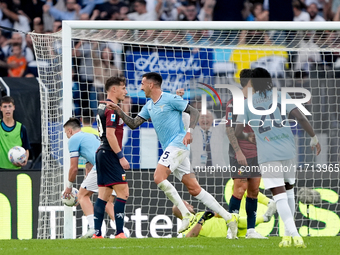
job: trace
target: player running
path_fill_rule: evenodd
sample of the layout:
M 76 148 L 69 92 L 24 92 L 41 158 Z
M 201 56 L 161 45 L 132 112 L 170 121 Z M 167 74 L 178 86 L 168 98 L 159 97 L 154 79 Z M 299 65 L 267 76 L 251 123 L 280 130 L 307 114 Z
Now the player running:
M 162 92 L 161 88 L 162 78 L 160 74 L 152 72 L 143 75 L 141 87 L 147 98 L 152 98 L 143 107 L 140 113 L 134 118 L 127 116 L 116 103 L 107 102 L 107 108 L 115 109 L 125 122 L 131 129 L 135 129 L 150 118 L 152 121 L 159 140 L 164 151 L 159 161 L 154 174 L 154 181 L 158 186 L 180 211 L 183 216 L 182 224 L 179 230 L 180 233 L 186 230 L 195 218 L 186 207 L 174 186 L 167 180 L 168 176 L 173 172 L 176 178 L 180 180 L 188 189 L 189 193 L 200 201 L 206 206 L 216 212 L 227 221 L 228 225 L 232 230 L 232 237 L 236 239 L 237 231 L 237 215 L 233 215 L 228 212 L 218 203 L 214 197 L 202 188 L 190 170 L 189 149 L 189 145 L 192 140 L 190 132 L 196 126 L 199 116 L 199 112 L 191 106 L 179 96 Z M 182 112 L 186 112 L 190 114 L 190 121 L 189 130 L 185 131 L 182 119 Z
M 282 125 L 281 123 L 289 116 L 296 118 L 298 122 L 307 133 L 312 137 L 310 145 L 312 149 L 317 148 L 316 154 L 319 155 L 321 148 L 317 138 L 312 127 L 302 112 L 292 104 L 288 104 L 285 112 L 280 112 L 281 107 L 276 107 L 276 110 L 270 115 L 259 116 L 250 112 L 246 99 L 244 106 L 245 115 L 238 115 L 237 121 L 242 123 L 251 120 L 253 124 L 255 119 L 259 120 L 259 124 L 254 124 L 253 129 L 255 133 L 257 146 L 258 160 L 265 188 L 272 190 L 273 198 L 276 203 L 277 210 L 285 225 L 285 235 L 279 245 L 281 247 L 287 247 L 291 246 L 291 237 L 293 237 L 294 246 L 302 248 L 306 247 L 302 238 L 298 232 L 294 221 L 295 205 L 294 189 L 295 177 L 294 167 L 296 167 L 295 159 L 296 153 L 294 137 L 289 124 Z M 252 78 L 251 80 L 254 94 L 252 96 L 253 108 L 260 110 L 267 110 L 271 108 L 273 95 L 272 90 L 273 86 L 271 77 L 268 71 L 262 68 L 255 68 L 252 73 Z M 237 137 L 244 138 L 243 129 L 243 124 L 237 124 L 234 132 Z M 290 99 L 290 95 L 282 95 L 278 91 L 277 101 L 281 103 L 281 95 Z
M 230 164 L 232 168 L 231 175 L 234 181 L 233 195 L 232 196 L 229 203 L 229 213 L 238 213 L 240 209 L 241 200 L 247 189 L 246 205 L 247 219 L 247 231 L 246 238 L 254 238 L 263 239 L 264 237 L 255 231 L 255 227 L 257 207 L 257 199 L 261 177 L 259 171 L 254 131 L 248 125 L 243 129 L 245 140 L 237 139 L 235 135 L 235 128 L 230 123 L 236 123 L 237 115 L 233 115 L 233 99 L 230 99 L 226 105 L 226 120 L 228 120 L 226 127 L 226 132 L 230 142 L 229 149 Z M 248 88 L 252 88 L 250 82 L 252 71 L 251 69 L 243 69 L 240 73 L 240 83 L 242 87 L 242 91 L 245 98 L 247 98 Z M 248 167 L 243 170 L 246 165 Z
M 83 157 L 87 161 L 86 166 L 86 177 L 83 181 L 79 190 L 78 199 L 81 207 L 88 221 L 89 228 L 86 234 L 80 238 L 91 238 L 95 232 L 94 225 L 94 212 L 93 205 L 90 199 L 93 193 L 98 192 L 97 177 L 97 173 L 95 163 L 95 159 L 96 151 L 100 144 L 98 137 L 96 135 L 82 132 L 80 122 L 77 118 L 70 118 L 64 125 L 64 130 L 67 137 L 69 139 L 68 146 L 70 154 L 70 167 L 67 187 L 62 195 L 66 197 L 71 194 L 73 183 L 76 179 L 76 176 L 78 172 L 78 163 L 79 157 Z M 112 192 L 112 196 L 110 196 L 109 202 L 105 208 L 111 219 L 114 221 L 113 201 L 116 192 Z
M 131 167 L 122 152 L 122 142 L 124 121 L 118 116 L 117 112 L 107 108 L 105 104 L 99 104 L 98 108 L 97 121 L 101 143 L 96 155 L 96 161 L 99 192 L 98 198 L 95 204 L 94 210 L 95 222 L 95 229 L 96 231 L 92 238 L 103 238 L 101 232 L 101 228 L 103 220 L 105 207 L 108 201 L 113 189 L 114 189 L 117 195 L 114 205 L 114 212 L 116 227 L 116 234 L 115 238 L 126 238 L 123 230 L 125 211 L 125 205 L 129 195 L 129 191 L 125 171 Z M 126 80 L 122 77 L 110 77 L 105 84 L 105 90 L 107 94 L 107 102 L 112 102 L 117 104 L 124 99 L 127 93 L 126 86 Z

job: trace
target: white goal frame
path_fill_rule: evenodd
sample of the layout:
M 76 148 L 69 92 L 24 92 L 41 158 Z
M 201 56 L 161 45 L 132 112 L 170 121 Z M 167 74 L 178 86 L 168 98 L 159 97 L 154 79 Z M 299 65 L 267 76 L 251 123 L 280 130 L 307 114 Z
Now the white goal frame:
M 62 68 L 63 78 L 63 101 L 62 105 L 63 115 L 63 124 L 72 116 L 72 51 L 71 42 L 72 38 L 71 34 L 73 29 L 94 29 L 98 30 L 103 29 L 110 29 L 115 30 L 119 29 L 134 30 L 216 30 L 300 30 L 340 30 L 340 22 L 215 22 L 211 21 L 207 22 L 190 21 L 186 22 L 174 21 L 170 22 L 156 21 L 81 21 L 74 21 L 64 20 L 62 23 L 62 50 L 63 54 L 62 58 L 63 64 Z M 64 238 L 68 239 L 73 237 L 73 211 L 71 207 L 64 206 Z M 67 183 L 70 159 L 67 144 L 67 138 L 64 132 L 63 137 L 63 161 L 64 183 Z M 200 46 L 195 45 L 195 47 L 204 47 L 204 45 Z M 215 46 L 209 46 L 211 49 Z

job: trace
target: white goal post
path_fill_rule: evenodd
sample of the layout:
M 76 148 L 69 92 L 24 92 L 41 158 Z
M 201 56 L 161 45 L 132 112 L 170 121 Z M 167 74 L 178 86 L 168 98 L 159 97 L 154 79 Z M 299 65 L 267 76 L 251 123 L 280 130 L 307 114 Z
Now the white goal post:
M 130 84 L 137 85 L 141 74 L 144 70 L 129 69 L 133 62 L 158 61 L 162 57 L 164 64 L 162 68 L 167 84 L 171 84 L 170 73 L 181 78 L 173 78 L 178 87 L 188 91 L 199 82 L 212 85 L 229 82 L 237 84 L 240 69 L 258 66 L 272 67 L 272 74 L 277 86 L 302 86 L 309 81 L 308 89 L 312 90 L 312 103 L 309 107 L 313 115 L 311 119 L 324 149 L 321 160 L 313 157 L 308 149 L 308 139 L 303 133 L 300 137 L 296 132 L 299 154 L 299 162 L 306 171 L 301 171 L 298 176 L 302 179 L 302 186 L 298 183 L 297 188 L 305 187 L 319 191 L 323 202 L 307 206 L 297 199 L 298 214 L 296 218 L 301 235 L 306 235 L 307 231 L 313 235 L 337 235 L 336 227 L 340 225 L 340 208 L 338 203 L 339 185 L 339 171 L 323 173 L 315 170 L 319 167 L 338 167 L 339 151 L 335 147 L 339 145 L 340 125 L 331 126 L 340 121 L 337 113 L 339 106 L 336 96 L 340 94 L 336 81 L 337 63 L 326 64 L 325 56 L 334 56 L 339 50 L 340 26 L 338 22 L 175 22 L 93 21 L 63 21 L 61 33 L 43 35 L 31 33 L 37 59 L 45 64 L 38 64 L 39 77 L 42 84 L 41 92 L 43 116 L 47 116 L 48 120 L 42 121 L 43 145 L 43 162 L 41 192 L 40 197 L 38 238 L 76 238 L 84 231 L 84 226 L 79 226 L 79 209 L 65 207 L 61 213 L 61 202 L 57 201 L 68 178 L 69 160 L 67 138 L 60 128 L 74 113 L 75 75 L 81 76 L 80 70 L 89 57 L 97 61 L 96 50 L 101 54 L 109 43 L 122 44 L 120 73 L 127 78 L 127 90 L 134 97 L 133 103 L 139 110 L 144 101 L 136 86 L 129 88 Z M 144 171 L 131 171 L 129 185 L 135 196 L 129 198 L 131 205 L 127 207 L 129 225 L 132 236 L 138 237 L 157 236 L 175 237 L 175 225 L 177 221 L 171 217 L 171 205 L 152 182 L 152 173 L 157 164 L 135 164 Z M 217 197 L 224 206 L 228 204 L 226 190 L 231 184 L 225 175 L 201 175 L 197 177 L 204 187 Z M 132 144 L 138 140 L 137 145 L 130 150 L 131 158 L 138 156 L 140 163 L 147 156 L 142 149 L 135 151 L 137 146 L 159 146 L 157 142 L 147 145 L 155 136 L 149 123 L 148 128 L 140 131 L 140 138 L 134 137 L 132 131 L 127 131 Z M 208 101 L 209 110 L 219 117 L 225 116 L 225 104 L 230 95 L 227 91 L 218 90 L 222 95 L 222 105 L 215 107 L 212 101 Z M 263 226 L 263 234 L 283 234 L 282 225 L 277 218 Z M 87 42 L 92 45 L 98 43 L 106 46 L 90 46 L 91 56 L 75 55 L 76 50 L 85 46 L 76 45 L 74 40 Z M 203 206 L 196 203 L 182 186 L 176 186 L 182 195 L 201 210 Z M 151 199 L 155 196 L 161 196 L 158 202 L 144 202 L 145 196 Z M 206 71 L 190 72 L 190 68 L 195 68 L 203 64 Z M 186 98 L 193 102 L 198 101 L 197 96 L 188 94 Z M 145 211 L 151 220 L 150 224 L 143 224 Z M 326 217 L 336 220 L 335 227 L 329 226 Z M 45 95 L 56 91 L 55 99 Z M 59 183 L 53 189 L 49 187 L 55 180 Z M 158 60 L 147 58 L 153 54 L 157 54 Z M 63 170 L 53 173 L 53 167 Z M 56 145 L 52 143 L 59 139 L 63 140 Z M 53 151 L 53 159 L 46 155 Z M 94 101 L 98 103 L 98 91 L 96 95 Z M 331 124 L 322 124 L 323 119 Z M 79 84 L 78 93 L 82 93 Z M 89 100 L 91 91 L 87 91 Z M 157 225 L 157 219 L 163 223 Z M 199 52 L 194 57 L 192 52 Z M 175 88 L 169 90 L 174 94 Z M 315 96 L 321 92 L 319 99 Z M 85 107 L 90 107 L 91 101 Z M 154 64 L 160 66 L 159 61 Z

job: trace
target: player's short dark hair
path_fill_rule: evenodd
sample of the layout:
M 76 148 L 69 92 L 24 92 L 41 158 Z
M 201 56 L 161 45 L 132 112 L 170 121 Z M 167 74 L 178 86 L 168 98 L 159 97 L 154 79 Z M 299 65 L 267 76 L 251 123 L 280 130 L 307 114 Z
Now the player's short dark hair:
M 66 127 L 71 127 L 74 131 L 75 129 L 79 129 L 81 128 L 81 124 L 79 119 L 72 117 L 70 117 L 68 121 L 63 125 L 64 129 Z
M 252 76 L 252 70 L 250 69 L 243 69 L 242 71 L 241 69 L 240 76 L 240 83 L 243 89 L 246 85 L 247 85 Z
M 266 97 L 266 91 L 271 91 L 273 87 L 272 79 L 270 74 L 266 69 L 259 67 L 252 70 L 252 77 L 251 79 L 252 85 L 255 91 L 255 92 L 259 92 L 260 95 L 264 95 L 265 99 Z
M 150 73 L 146 73 L 141 77 L 145 78 L 144 77 L 148 80 L 150 80 L 154 81 L 157 86 L 161 87 L 162 82 L 163 80 L 161 75 L 155 72 L 148 72 Z
M 15 105 L 14 100 L 12 97 L 8 96 L 5 96 L 1 98 L 0 106 L 2 106 L 3 103 L 13 103 L 11 104 Z
M 105 91 L 107 92 L 110 88 L 112 86 L 119 86 L 123 85 L 121 84 L 122 82 L 125 86 L 126 80 L 126 78 L 124 77 L 113 76 L 109 78 L 108 78 L 105 84 Z
M 135 3 L 139 3 L 146 6 L 147 4 L 148 3 L 144 0 L 136 0 Z
M 12 45 L 12 49 L 14 47 L 20 47 L 21 50 L 22 46 L 20 43 L 15 43 Z

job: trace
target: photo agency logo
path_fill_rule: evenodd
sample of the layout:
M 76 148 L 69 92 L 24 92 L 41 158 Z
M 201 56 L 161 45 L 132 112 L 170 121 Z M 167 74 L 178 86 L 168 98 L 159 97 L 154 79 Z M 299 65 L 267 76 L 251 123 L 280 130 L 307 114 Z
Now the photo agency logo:
M 293 105 L 308 117 L 312 114 L 302 105 L 305 103 L 309 102 L 311 98 L 311 94 L 308 90 L 303 88 L 283 87 L 281 89 L 281 101 L 278 103 L 278 90 L 276 87 L 272 88 L 272 96 L 265 98 L 256 98 L 258 104 L 263 100 L 271 103 L 268 110 L 262 107 L 254 107 L 253 96 L 253 88 L 248 88 L 248 95 L 247 99 L 244 99 L 244 95 L 241 88 L 234 85 L 222 84 L 215 84 L 215 89 L 226 89 L 230 91 L 233 99 L 233 104 L 232 106 L 233 110 L 232 115 L 244 115 L 245 109 L 245 103 L 246 103 L 250 112 L 259 117 L 255 119 L 251 119 L 246 122 L 234 122 L 233 124 L 232 116 L 228 116 L 224 119 L 214 119 L 213 124 L 214 127 L 220 124 L 226 124 L 230 122 L 230 125 L 240 124 L 247 125 L 251 127 L 261 127 L 265 125 L 271 125 L 272 127 L 280 125 L 283 127 L 294 127 L 297 125 L 297 121 L 293 119 L 286 119 L 282 113 L 286 113 L 287 105 Z M 215 105 L 218 105 L 212 93 L 207 89 L 210 89 L 216 96 L 223 107 L 221 97 L 211 85 L 199 82 L 200 84 L 205 86 L 207 88 L 198 88 L 206 93 L 201 94 L 201 111 L 202 115 L 207 115 L 207 94 L 211 97 Z M 301 98 L 292 98 L 286 94 L 293 94 L 291 93 L 305 95 Z M 281 117 L 280 119 L 274 117 L 274 112 L 279 109 Z M 290 126 L 289 122 L 294 122 L 294 124 Z

